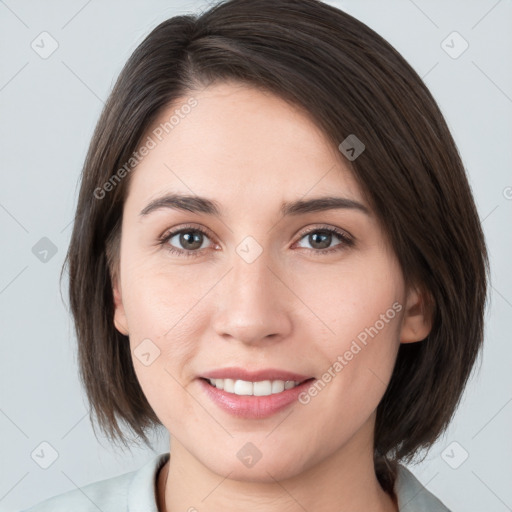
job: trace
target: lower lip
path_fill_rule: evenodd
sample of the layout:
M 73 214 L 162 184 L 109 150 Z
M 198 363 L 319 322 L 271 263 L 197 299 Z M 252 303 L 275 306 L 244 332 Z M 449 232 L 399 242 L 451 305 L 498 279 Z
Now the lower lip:
M 300 393 L 309 388 L 314 379 L 310 379 L 295 387 L 275 394 L 264 396 L 238 395 L 221 390 L 213 386 L 208 382 L 201 378 L 199 382 L 206 394 L 223 410 L 241 418 L 250 419 L 261 419 L 269 417 L 287 407 L 297 400 Z

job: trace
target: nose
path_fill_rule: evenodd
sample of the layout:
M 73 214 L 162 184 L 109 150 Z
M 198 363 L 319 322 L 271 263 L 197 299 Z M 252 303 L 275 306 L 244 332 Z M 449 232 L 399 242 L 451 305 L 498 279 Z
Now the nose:
M 235 254 L 232 267 L 217 288 L 215 298 L 217 305 L 213 320 L 213 327 L 217 335 L 227 340 L 235 340 L 248 345 L 259 344 L 266 342 L 274 343 L 289 336 L 292 329 L 291 313 L 293 306 L 293 294 L 288 287 L 286 276 L 278 270 L 274 269 L 275 265 L 266 257 L 264 251 L 255 261 L 248 263 L 242 258 Z

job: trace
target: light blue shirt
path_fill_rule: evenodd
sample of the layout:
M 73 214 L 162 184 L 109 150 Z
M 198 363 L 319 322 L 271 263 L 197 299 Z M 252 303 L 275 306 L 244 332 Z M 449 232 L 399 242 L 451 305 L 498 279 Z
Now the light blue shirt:
M 156 497 L 156 480 L 159 471 L 169 458 L 169 452 L 158 455 L 138 470 L 86 485 L 79 489 L 75 489 L 47 499 L 22 512 L 99 512 L 158 512 Z M 394 490 L 397 497 L 400 512 L 451 512 L 436 497 L 427 490 L 405 466 L 399 465 Z

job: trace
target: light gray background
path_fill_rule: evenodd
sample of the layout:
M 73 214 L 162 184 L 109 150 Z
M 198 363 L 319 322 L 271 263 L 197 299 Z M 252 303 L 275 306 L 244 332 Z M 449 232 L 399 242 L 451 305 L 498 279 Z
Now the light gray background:
M 168 451 L 168 438 L 164 429 L 155 445 L 155 452 L 140 450 L 117 454 L 105 441 L 97 442 L 87 417 L 88 407 L 77 377 L 75 340 L 69 314 L 60 297 L 58 277 L 70 236 L 79 174 L 92 133 L 104 102 L 126 59 L 152 28 L 168 17 L 208 7 L 206 2 L 93 0 L 51 1 L 0 0 L 1 69 L 0 74 L 0 121 L 1 161 L 0 222 L 2 246 L 0 253 L 0 291 L 1 367 L 0 426 L 1 430 L 0 511 L 19 510 L 53 495 L 140 467 L 157 453 Z M 512 312 L 511 242 L 512 194 L 512 66 L 512 4 L 511 0 L 451 1 L 402 0 L 388 1 L 353 0 L 328 2 L 347 11 L 377 31 L 400 51 L 426 82 L 445 115 L 466 165 L 489 247 L 492 267 L 491 302 L 487 312 L 486 342 L 480 369 L 475 372 L 447 434 L 435 445 L 423 463 L 410 467 L 414 474 L 454 512 L 512 511 L 512 394 L 510 324 Z M 30 46 L 42 31 L 48 31 L 60 46 L 51 56 L 44 60 Z M 59 457 L 48 469 L 42 469 L 30 456 L 44 442 L 51 443 Z M 455 30 L 469 43 L 469 48 L 455 60 L 440 45 Z M 48 237 L 58 249 L 55 255 L 42 263 L 31 250 L 42 237 Z M 454 52 L 461 48 L 461 41 L 448 42 Z

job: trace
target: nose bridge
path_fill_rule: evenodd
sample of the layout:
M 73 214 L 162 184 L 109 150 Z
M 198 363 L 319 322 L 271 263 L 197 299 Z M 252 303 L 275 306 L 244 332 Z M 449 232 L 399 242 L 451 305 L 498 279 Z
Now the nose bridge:
M 275 289 L 275 282 L 271 282 L 276 278 L 269 268 L 271 264 L 268 257 L 261 255 L 255 260 L 251 262 L 248 262 L 238 255 L 233 258 L 233 266 L 231 274 L 233 297 L 240 301 L 241 300 L 252 302 L 251 307 L 256 309 L 260 302 L 264 304 L 269 302 L 269 299 L 279 291 Z
M 233 300 L 232 307 L 248 308 L 253 311 L 255 316 L 266 313 L 266 309 L 272 304 L 275 310 L 278 306 L 278 297 L 282 291 L 277 289 L 274 275 L 269 268 L 272 264 L 269 251 L 255 246 L 254 241 L 243 241 L 236 249 L 236 254 L 232 257 L 231 286 L 230 294 Z
M 291 327 L 287 306 L 291 301 L 284 296 L 289 292 L 272 271 L 273 264 L 270 257 L 270 251 L 263 250 L 262 246 L 248 237 L 237 246 L 231 261 L 231 270 L 224 281 L 216 296 L 217 305 L 215 319 L 215 329 L 218 335 L 225 337 L 231 337 L 247 343 L 253 343 L 268 337 L 274 338 L 285 335 Z
M 251 235 L 247 235 L 234 247 L 234 251 L 230 260 L 231 267 L 230 278 L 232 287 L 231 292 L 241 300 L 249 293 L 256 302 L 262 296 L 277 292 L 274 290 L 270 290 L 269 286 L 276 283 L 269 282 L 275 277 L 269 268 L 278 265 L 278 261 L 273 261 L 271 247 L 271 243 L 270 237 L 260 236 L 257 239 Z

